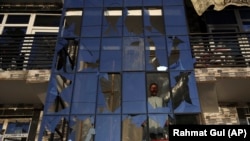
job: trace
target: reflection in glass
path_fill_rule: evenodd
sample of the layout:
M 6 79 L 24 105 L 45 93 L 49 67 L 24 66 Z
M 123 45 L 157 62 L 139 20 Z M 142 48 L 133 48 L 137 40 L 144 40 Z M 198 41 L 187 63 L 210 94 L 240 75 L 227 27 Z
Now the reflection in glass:
M 121 104 L 120 99 L 121 101 L 121 79 L 119 74 L 104 74 L 100 79 L 101 92 L 102 92 L 104 99 L 103 101 L 99 101 L 99 104 L 103 106 L 97 107 L 99 108 L 98 111 L 103 112 L 105 111 L 103 110 L 108 110 L 109 112 L 113 112 L 117 110 L 120 106 Z M 105 105 L 103 104 L 100 103 L 104 102 L 105 102 Z
M 144 42 L 143 38 L 140 38 L 132 37 L 130 38 L 124 38 L 123 56 L 123 70 L 131 70 L 129 71 L 136 70 L 143 70 L 145 66 L 145 63 Z

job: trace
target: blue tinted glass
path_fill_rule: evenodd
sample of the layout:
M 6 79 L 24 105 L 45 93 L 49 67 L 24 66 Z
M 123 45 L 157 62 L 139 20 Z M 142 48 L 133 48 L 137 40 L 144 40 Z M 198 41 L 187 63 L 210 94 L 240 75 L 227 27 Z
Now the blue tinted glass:
M 85 8 L 84 11 L 82 26 L 82 36 L 89 37 L 99 37 L 101 34 L 101 30 L 102 16 L 103 12 L 101 8 Z
M 84 2 L 84 6 L 87 7 L 102 7 L 103 5 L 103 0 L 85 0 Z
M 97 115 L 96 118 L 96 125 L 95 130 L 96 128 L 96 133 L 99 133 L 95 135 L 95 140 L 102 141 L 118 141 L 122 138 L 120 138 L 121 134 L 121 116 L 119 115 Z
M 162 0 L 143 0 L 143 5 L 146 6 L 161 6 L 162 4 Z
M 83 6 L 83 1 L 85 0 L 64 0 L 64 7 L 67 8 L 82 8 Z
M 132 72 L 130 73 L 123 73 L 123 79 L 122 83 L 123 89 L 123 95 L 122 100 L 123 104 L 123 112 L 126 113 L 142 113 L 146 112 L 146 96 L 145 79 L 145 75 L 144 73 L 136 72 Z
M 103 15 L 104 13 L 103 22 L 103 30 L 102 32 L 103 36 L 116 36 L 114 37 L 121 36 L 122 34 L 122 27 L 123 23 L 122 18 L 122 9 L 120 8 L 107 8 L 107 10 L 106 8 L 104 12 Z
M 131 71 L 134 70 L 143 70 L 145 66 L 145 52 L 144 42 L 143 38 L 136 37 L 133 37 L 129 38 L 124 38 L 123 49 L 123 70 Z
M 127 6 L 135 6 L 142 5 L 142 0 L 135 0 L 137 1 L 133 0 L 124 0 L 124 5 Z
M 123 3 L 123 0 L 104 0 L 104 6 L 107 7 L 121 7 Z

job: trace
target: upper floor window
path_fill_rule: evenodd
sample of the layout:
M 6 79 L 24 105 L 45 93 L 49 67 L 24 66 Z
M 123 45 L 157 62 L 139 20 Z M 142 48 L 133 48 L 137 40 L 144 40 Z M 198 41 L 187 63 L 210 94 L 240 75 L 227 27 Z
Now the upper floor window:
M 37 15 L 35 19 L 34 26 L 39 26 L 54 27 L 59 27 L 60 21 L 61 16 L 57 15 Z
M 6 23 L 9 24 L 28 24 L 30 17 L 30 15 L 9 15 L 7 18 L 7 19 Z

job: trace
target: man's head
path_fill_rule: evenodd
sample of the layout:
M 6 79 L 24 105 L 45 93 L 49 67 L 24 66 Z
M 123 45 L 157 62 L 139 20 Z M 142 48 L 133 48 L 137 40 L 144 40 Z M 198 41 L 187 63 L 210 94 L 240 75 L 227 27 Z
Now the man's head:
M 149 89 L 151 96 L 157 96 L 158 90 L 158 85 L 155 83 L 151 83 L 149 87 Z

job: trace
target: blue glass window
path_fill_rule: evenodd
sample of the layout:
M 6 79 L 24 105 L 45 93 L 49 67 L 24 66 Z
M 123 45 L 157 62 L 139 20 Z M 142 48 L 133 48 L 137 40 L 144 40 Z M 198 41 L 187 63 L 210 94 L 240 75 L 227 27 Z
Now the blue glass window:
M 126 37 L 128 38 L 123 38 L 123 70 L 129 71 L 133 71 L 137 70 L 137 71 L 146 69 L 145 68 L 145 51 L 144 42 L 143 38 L 137 37 Z
M 103 71 L 107 71 L 111 72 L 120 71 L 121 69 L 121 46 L 122 42 L 121 38 L 103 38 L 102 42 L 102 46 L 100 70 Z
M 119 141 L 120 139 L 121 133 L 121 116 L 119 115 L 97 115 L 96 118 L 96 131 L 95 140 L 102 141 Z
M 146 96 L 145 77 L 145 73 L 137 72 L 124 72 L 123 74 L 122 87 L 123 87 L 122 99 L 123 113 L 145 113 L 146 111 Z
M 114 74 L 108 73 L 110 74 L 105 73 L 101 73 L 100 75 L 99 82 L 98 102 L 97 112 L 100 113 L 119 113 L 121 109 L 121 78 L 120 74 Z
M 100 37 L 101 33 L 102 14 L 103 12 L 102 8 L 85 8 L 84 11 L 83 19 L 82 23 L 82 27 L 81 32 L 82 32 L 82 36 L 87 37 Z
M 78 73 L 75 79 L 75 86 L 72 104 L 72 113 L 77 114 L 91 114 L 95 113 L 95 106 L 97 90 L 97 86 L 96 88 L 98 78 L 96 74 L 94 73 Z

